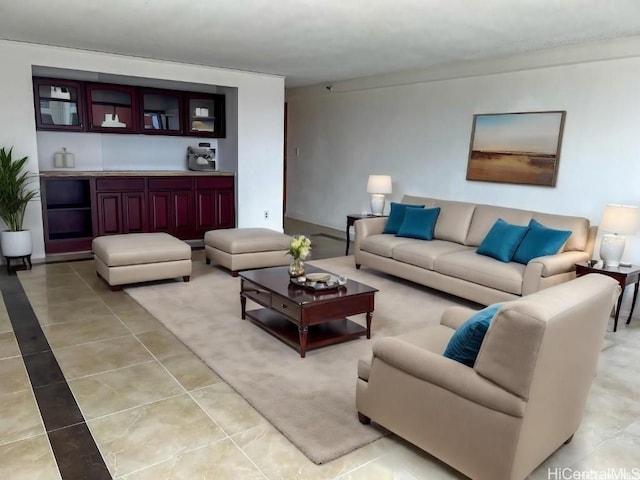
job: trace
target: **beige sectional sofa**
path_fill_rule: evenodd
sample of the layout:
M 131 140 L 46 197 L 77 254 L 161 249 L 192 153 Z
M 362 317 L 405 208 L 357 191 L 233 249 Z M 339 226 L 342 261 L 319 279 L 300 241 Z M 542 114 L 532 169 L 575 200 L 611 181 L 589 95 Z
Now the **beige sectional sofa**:
M 435 226 L 434 239 L 430 241 L 401 237 L 383 233 L 387 219 L 383 217 L 358 220 L 355 224 L 355 261 L 357 269 L 361 266 L 372 268 L 439 290 L 486 305 L 514 299 L 575 278 L 575 263 L 587 261 L 592 258 L 597 229 L 585 218 L 543 213 L 518 209 L 405 195 L 400 202 L 410 204 L 423 205 L 427 208 L 440 207 L 440 212 Z M 514 262 L 507 263 L 475 253 L 478 246 L 499 217 L 510 224 L 527 225 L 532 218 L 548 228 L 567 230 L 573 232 L 558 254 L 535 258 L 525 265 Z

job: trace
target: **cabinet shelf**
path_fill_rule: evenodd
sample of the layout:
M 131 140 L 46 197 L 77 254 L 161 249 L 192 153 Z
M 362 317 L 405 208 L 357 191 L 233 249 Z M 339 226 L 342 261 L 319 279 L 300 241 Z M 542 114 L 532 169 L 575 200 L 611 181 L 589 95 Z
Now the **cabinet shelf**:
M 91 210 L 91 206 L 89 205 L 64 204 L 57 205 L 47 204 L 47 208 L 49 212 L 58 211 L 84 210 Z
M 90 240 L 93 238 L 91 232 L 67 232 L 63 233 L 53 233 L 49 234 L 49 241 L 64 240 L 68 240 L 72 239 L 77 240 Z

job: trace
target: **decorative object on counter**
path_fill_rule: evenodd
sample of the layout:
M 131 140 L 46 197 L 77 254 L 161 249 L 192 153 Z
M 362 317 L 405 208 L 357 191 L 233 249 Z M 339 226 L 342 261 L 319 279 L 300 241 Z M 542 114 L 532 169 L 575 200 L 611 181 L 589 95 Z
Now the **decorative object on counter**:
M 217 171 L 218 169 L 216 158 L 216 149 L 211 147 L 210 143 L 204 142 L 200 142 L 197 147 L 188 146 L 187 151 L 187 165 L 189 170 L 200 171 Z
M 604 263 L 604 267 L 619 267 L 621 259 L 623 255 L 625 246 L 625 235 L 636 233 L 638 225 L 638 207 L 625 205 L 612 204 L 608 204 L 605 209 L 600 225 L 600 230 L 607 232 L 611 232 L 604 235 L 601 241 L 600 256 Z
M 298 278 L 305 274 L 305 269 L 303 261 L 309 254 L 311 250 L 311 242 L 305 235 L 295 235 L 290 243 L 288 253 L 293 258 L 288 270 L 290 277 Z
M 389 194 L 392 193 L 392 181 L 390 175 L 369 175 L 367 186 L 367 191 L 371 196 L 370 202 L 372 215 L 380 216 L 383 214 L 385 202 L 385 194 Z
M 30 256 L 32 252 L 32 240 L 30 230 L 23 230 L 24 215 L 28 203 L 38 195 L 38 190 L 31 185 L 31 173 L 23 170 L 28 157 L 13 160 L 11 147 L 8 151 L 1 147 L 0 152 L 0 217 L 5 223 L 8 230 L 0 232 L 0 247 L 4 256 L 8 258 L 17 258 Z
M 75 168 L 74 154 L 69 152 L 63 147 L 61 151 L 56 152 L 54 155 L 54 168 Z

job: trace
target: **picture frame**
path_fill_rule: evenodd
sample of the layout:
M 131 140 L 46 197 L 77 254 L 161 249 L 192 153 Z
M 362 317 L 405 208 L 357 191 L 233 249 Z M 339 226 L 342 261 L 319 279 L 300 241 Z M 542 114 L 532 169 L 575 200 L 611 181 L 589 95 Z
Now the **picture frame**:
M 558 169 L 566 111 L 543 111 L 541 112 L 528 112 L 485 114 L 474 114 L 469 152 L 466 179 L 473 181 L 482 181 L 555 187 Z

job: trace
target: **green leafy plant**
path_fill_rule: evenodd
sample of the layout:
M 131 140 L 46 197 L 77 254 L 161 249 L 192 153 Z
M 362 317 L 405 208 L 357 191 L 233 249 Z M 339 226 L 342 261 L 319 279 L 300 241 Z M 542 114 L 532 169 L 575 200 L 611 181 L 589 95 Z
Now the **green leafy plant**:
M 23 227 L 24 216 L 26 208 L 29 202 L 38 195 L 38 191 L 31 186 L 30 178 L 33 177 L 31 173 L 22 169 L 29 157 L 25 157 L 14 160 L 12 157 L 12 148 L 7 151 L 3 147 L 0 150 L 0 217 L 6 224 L 9 231 L 21 231 Z

